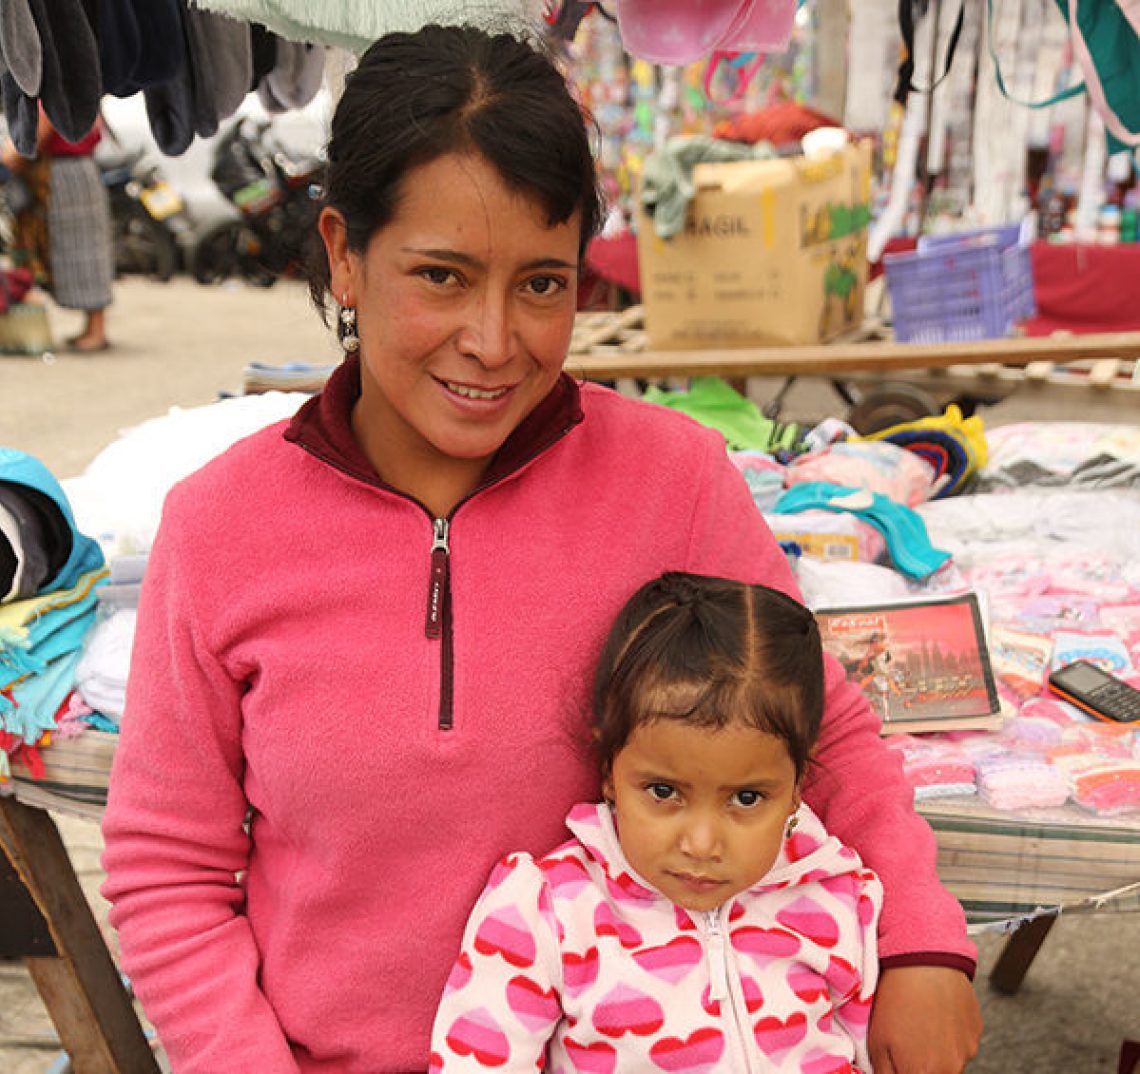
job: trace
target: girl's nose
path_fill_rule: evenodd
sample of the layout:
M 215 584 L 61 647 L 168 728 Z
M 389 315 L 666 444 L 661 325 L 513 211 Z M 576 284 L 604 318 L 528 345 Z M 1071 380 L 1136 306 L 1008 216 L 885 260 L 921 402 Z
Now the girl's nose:
M 695 813 L 686 819 L 682 826 L 679 844 L 680 850 L 690 858 L 703 861 L 720 859 L 721 851 L 721 837 L 716 819 L 702 813 Z

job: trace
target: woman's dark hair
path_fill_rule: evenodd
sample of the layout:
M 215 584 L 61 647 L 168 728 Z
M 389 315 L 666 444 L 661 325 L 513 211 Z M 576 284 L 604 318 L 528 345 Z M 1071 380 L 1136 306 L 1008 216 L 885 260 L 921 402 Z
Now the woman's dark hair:
M 657 719 L 678 719 L 701 727 L 720 728 L 739 722 L 779 737 L 786 743 L 799 779 L 804 776 L 821 726 L 824 698 L 823 654 L 818 626 L 811 612 L 792 598 L 768 587 L 680 572 L 669 572 L 642 586 L 623 607 L 609 632 L 595 675 L 593 698 L 595 742 L 604 777 L 609 775 L 614 759 L 640 724 Z
M 544 208 L 551 227 L 563 223 L 579 210 L 581 222 L 580 254 L 600 227 L 603 210 L 585 114 L 571 94 L 564 76 L 540 47 L 510 33 L 491 33 L 474 27 L 429 25 L 414 33 L 391 33 L 372 44 L 349 75 L 332 120 L 323 204 L 339 211 L 347 223 L 348 248 L 362 253 L 372 236 L 395 216 L 403 180 L 411 170 L 451 153 L 476 153 L 494 167 L 509 188 L 536 200 Z M 309 284 L 312 300 L 324 311 L 330 275 L 323 255 L 310 257 Z

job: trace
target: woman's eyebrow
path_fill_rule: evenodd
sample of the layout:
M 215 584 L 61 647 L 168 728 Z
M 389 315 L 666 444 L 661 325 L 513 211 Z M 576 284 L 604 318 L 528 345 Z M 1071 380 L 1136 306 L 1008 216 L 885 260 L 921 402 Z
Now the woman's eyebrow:
M 485 269 L 485 264 L 481 259 L 463 252 L 444 248 L 401 247 L 403 253 L 439 260 L 477 269 Z M 577 262 L 569 262 L 559 258 L 549 257 L 539 257 L 526 262 L 519 267 L 524 271 L 543 269 L 577 270 L 578 266 Z

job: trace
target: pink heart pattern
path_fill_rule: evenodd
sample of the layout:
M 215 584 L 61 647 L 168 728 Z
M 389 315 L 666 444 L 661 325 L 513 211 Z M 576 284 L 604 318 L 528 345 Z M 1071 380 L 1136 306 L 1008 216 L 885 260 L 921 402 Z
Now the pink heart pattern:
M 809 966 L 804 964 L 795 964 L 788 972 L 788 984 L 798 998 L 806 1004 L 810 1005 L 821 999 L 828 999 L 830 992 L 826 979 Z
M 472 973 L 472 963 L 469 954 L 465 950 L 458 957 L 447 980 L 445 991 L 449 992 L 459 990 L 465 987 L 470 980 Z
M 539 1051 L 534 1042 L 549 1040 L 544 1060 L 569 1074 L 613 1074 L 625 1065 L 670 1074 L 714 1074 L 731 1056 L 720 1024 L 727 1004 L 712 997 L 712 922 L 643 891 L 629 873 L 599 869 L 596 847 L 566 844 L 540 862 L 537 874 L 528 855 L 505 859 L 470 931 L 468 944 L 448 979 L 432 1043 L 431 1074 L 449 1068 L 448 1054 L 492 1071 L 507 1064 L 531 1069 Z M 843 862 L 835 839 L 824 844 L 813 834 L 795 847 L 813 855 L 806 871 L 743 892 L 718 912 L 728 941 L 726 982 L 738 1010 L 752 1028 L 748 1048 L 754 1063 L 809 1074 L 855 1074 L 851 1056 L 861 1054 L 871 1007 L 870 997 L 860 997 L 863 945 L 873 930 L 880 887 L 857 863 Z M 530 1037 L 526 1061 L 510 1052 L 525 1031 Z M 530 967 L 555 967 L 554 981 Z M 826 867 L 838 859 L 845 866 L 838 873 Z
M 764 997 L 760 985 L 752 978 L 748 976 L 741 976 L 741 984 L 746 1010 L 751 1014 L 759 1010 L 764 1005 Z
M 613 1045 L 603 1041 L 581 1044 L 568 1036 L 562 1041 L 565 1049 L 576 1070 L 582 1074 L 613 1074 L 616 1066 L 616 1051 Z
M 825 976 L 834 994 L 843 1000 L 858 990 L 860 982 L 860 975 L 851 963 L 840 957 L 833 955 L 829 958 Z
M 776 958 L 788 958 L 799 952 L 801 945 L 799 937 L 785 929 L 777 928 L 768 929 L 756 926 L 744 926 L 731 932 L 730 937 L 733 948 L 737 951 L 759 961 L 763 962 Z
M 761 1018 L 754 1024 L 754 1035 L 758 1045 L 769 1058 L 777 1062 L 807 1037 L 807 1017 L 802 1011 L 796 1011 L 784 1019 L 772 1016 Z
M 632 957 L 636 963 L 649 973 L 672 984 L 676 984 L 689 974 L 703 960 L 703 950 L 700 941 L 689 935 L 681 935 L 661 946 L 642 948 L 634 952 Z
M 592 985 L 597 980 L 599 969 L 599 955 L 597 947 L 591 947 L 582 954 L 568 951 L 564 953 L 562 959 L 564 988 L 569 995 L 576 996 Z
M 627 1033 L 637 1036 L 650 1036 L 661 1028 L 664 1020 L 662 1007 L 654 998 L 641 991 L 619 983 L 604 996 L 593 1012 L 593 1023 L 598 1032 L 606 1036 L 618 1038 Z
M 547 882 L 557 893 L 560 897 L 573 898 L 590 884 L 590 876 L 584 864 L 574 858 L 558 858 L 540 861 L 539 866 Z
M 824 1052 L 813 1048 L 801 1061 L 801 1068 L 802 1074 L 858 1074 L 848 1058 L 843 1056 Z
M 562 1013 L 561 1003 L 557 993 L 553 988 L 543 989 L 539 984 L 524 976 L 516 976 L 507 983 L 506 994 L 508 1006 L 530 1033 L 545 1028 L 549 1029 L 556 1024 Z
M 510 1046 L 506 1035 L 487 1009 L 480 1008 L 462 1015 L 453 1022 L 446 1036 L 447 1045 L 459 1055 L 470 1055 L 484 1066 L 503 1066 L 510 1058 Z
M 839 927 L 834 915 L 820 905 L 812 898 L 804 896 L 794 901 L 779 911 L 777 921 L 786 927 L 805 936 L 821 946 L 830 948 L 835 946 L 839 938 Z
M 610 935 L 617 937 L 622 947 L 628 949 L 639 947 L 644 943 L 641 934 L 633 925 L 618 918 L 609 904 L 605 902 L 599 902 L 594 912 L 594 930 L 599 938 Z
M 498 955 L 515 967 L 524 968 L 534 964 L 536 952 L 534 937 L 518 910 L 511 905 L 497 911 L 482 921 L 475 936 L 474 947 L 478 953 L 489 956 Z
M 714 1069 L 724 1051 L 725 1045 L 724 1037 L 720 1031 L 710 1026 L 693 1031 L 687 1038 L 666 1037 L 654 1043 L 650 1050 L 650 1058 L 659 1068 L 672 1074 L 705 1074 Z

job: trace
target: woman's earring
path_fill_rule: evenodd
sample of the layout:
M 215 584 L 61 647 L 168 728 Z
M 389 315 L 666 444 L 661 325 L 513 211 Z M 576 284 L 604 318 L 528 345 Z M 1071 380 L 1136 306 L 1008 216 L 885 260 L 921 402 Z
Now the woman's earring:
M 785 839 L 790 838 L 798 825 L 798 821 L 799 819 L 797 814 L 791 814 L 788 818 L 785 829 Z
M 357 334 L 357 321 L 356 308 L 349 306 L 343 306 L 339 313 L 338 338 L 341 347 L 348 356 L 354 353 L 360 348 L 360 340 Z

